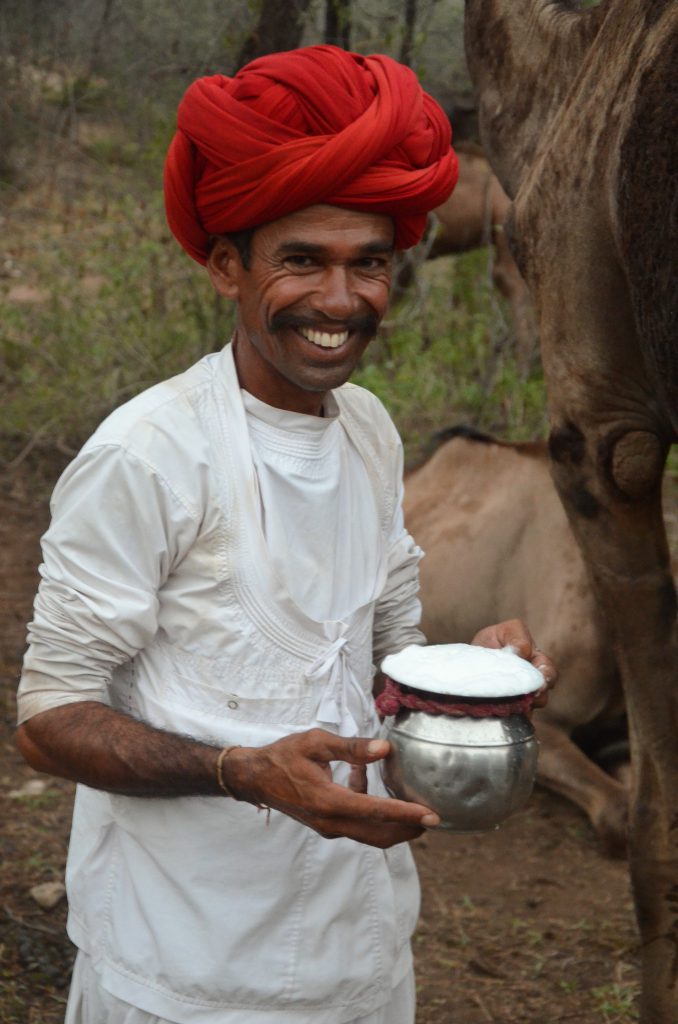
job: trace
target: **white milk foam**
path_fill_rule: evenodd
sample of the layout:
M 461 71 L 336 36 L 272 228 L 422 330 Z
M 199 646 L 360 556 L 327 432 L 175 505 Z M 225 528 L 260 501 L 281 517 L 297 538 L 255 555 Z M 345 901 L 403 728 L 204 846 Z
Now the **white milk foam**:
M 414 688 L 431 692 L 462 697 L 491 698 L 512 697 L 534 692 L 544 685 L 545 680 L 540 671 L 515 653 L 512 648 L 494 649 L 465 644 L 422 646 L 410 645 L 397 654 L 386 657 L 381 666 L 382 671 L 393 680 Z

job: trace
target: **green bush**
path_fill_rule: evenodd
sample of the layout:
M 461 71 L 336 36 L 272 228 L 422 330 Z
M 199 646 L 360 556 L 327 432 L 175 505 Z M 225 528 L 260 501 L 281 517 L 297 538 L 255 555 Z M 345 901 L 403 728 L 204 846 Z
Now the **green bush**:
M 183 369 L 229 339 L 233 312 L 213 291 L 204 272 L 189 260 L 167 233 L 158 200 L 143 208 L 131 200 L 113 207 L 96 231 L 54 237 L 38 251 L 33 264 L 44 301 L 25 303 L 0 302 L 0 356 L 4 365 L 4 383 L 0 416 L 0 446 L 5 459 L 15 458 L 27 446 L 75 451 L 105 414 L 140 390 Z M 509 327 L 489 288 L 483 252 L 423 268 L 424 298 L 406 297 L 384 326 L 354 378 L 384 400 L 412 451 L 435 431 L 459 420 L 510 436 L 532 436 L 544 429 L 543 396 L 539 373 L 525 382 L 519 378 L 511 352 Z
M 78 232 L 75 237 L 54 237 L 36 253 L 33 264 L 43 301 L 20 303 L 0 301 L 0 358 L 3 368 L 2 401 L 0 407 L 0 449 L 6 460 L 18 457 L 27 445 L 41 449 L 76 450 L 105 414 L 138 391 L 185 368 L 206 352 L 220 347 L 229 336 L 232 315 L 213 292 L 205 274 L 168 238 L 159 203 L 143 208 L 130 201 L 110 210 L 106 222 L 93 232 Z
M 496 295 L 489 279 L 486 250 L 480 250 L 460 256 L 443 258 L 422 267 L 419 284 L 393 312 L 354 379 L 376 393 L 386 405 L 401 431 L 409 455 L 414 455 L 437 430 L 461 422 L 504 436 L 518 438 L 541 436 L 546 430 L 545 399 L 541 371 L 538 361 L 525 381 L 518 370 L 514 352 L 514 337 L 507 309 Z

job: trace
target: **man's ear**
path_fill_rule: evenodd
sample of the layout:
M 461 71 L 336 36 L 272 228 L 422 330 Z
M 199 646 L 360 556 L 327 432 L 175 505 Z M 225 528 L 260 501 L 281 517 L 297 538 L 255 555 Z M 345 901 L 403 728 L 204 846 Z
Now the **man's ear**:
M 240 256 L 235 246 L 227 238 L 218 238 L 214 243 L 207 259 L 206 267 L 212 283 L 218 293 L 232 300 L 237 300 L 239 296 L 241 278 L 244 270 Z

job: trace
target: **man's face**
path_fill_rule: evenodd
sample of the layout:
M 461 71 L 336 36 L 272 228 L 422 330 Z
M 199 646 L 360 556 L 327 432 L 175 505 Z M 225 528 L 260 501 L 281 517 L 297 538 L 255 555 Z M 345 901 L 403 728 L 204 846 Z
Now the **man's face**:
M 344 210 L 326 205 L 315 205 L 258 228 L 252 239 L 250 270 L 244 268 L 234 248 L 227 242 L 218 242 L 207 265 L 216 290 L 238 302 L 238 317 L 234 344 L 236 364 L 241 385 L 263 401 L 280 408 L 319 415 L 325 393 L 347 381 L 386 311 L 391 277 L 394 227 L 388 216 Z

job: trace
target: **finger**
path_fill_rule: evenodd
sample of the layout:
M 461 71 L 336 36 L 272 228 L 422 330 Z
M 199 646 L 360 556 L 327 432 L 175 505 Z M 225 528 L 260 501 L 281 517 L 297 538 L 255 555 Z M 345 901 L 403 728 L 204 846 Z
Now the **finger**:
M 369 764 L 384 758 L 390 753 L 390 744 L 387 740 L 363 738 L 358 737 L 350 738 L 341 737 L 323 730 L 316 729 L 310 731 L 307 735 L 309 744 L 308 755 L 318 760 L 328 761 L 337 760 L 345 761 L 351 764 Z
M 316 831 L 326 838 L 337 838 L 341 836 L 346 836 L 356 841 L 380 848 L 389 848 L 395 844 L 416 839 L 424 833 L 425 829 L 420 826 L 412 826 L 394 825 L 386 823 L 356 823 L 350 820 L 336 822 L 320 823 Z
M 348 786 L 351 791 L 358 793 L 367 793 L 367 775 L 365 765 L 351 765 L 348 781 Z
M 532 710 L 545 707 L 548 702 L 548 687 L 544 686 L 534 694 L 532 704 L 528 717 Z
M 380 848 L 387 848 L 397 843 L 409 841 L 423 834 L 425 827 L 421 824 L 407 824 L 367 820 L 363 821 L 352 818 L 327 818 L 309 815 L 298 811 L 291 810 L 285 812 L 302 824 L 312 829 L 325 838 L 330 839 L 344 837 Z M 431 821 L 429 828 L 440 821 Z
M 505 621 L 485 628 L 479 631 L 472 640 L 473 645 L 497 649 L 509 647 L 517 654 L 525 659 L 529 659 L 533 651 L 534 643 L 528 628 L 521 620 L 516 619 Z
M 527 660 L 531 659 L 534 650 L 535 644 L 530 632 L 524 622 L 516 619 L 501 623 L 497 627 L 498 636 L 501 641 L 503 646 L 511 647 L 519 656 Z
M 319 788 L 315 794 L 313 801 L 303 808 L 297 807 L 293 809 L 307 814 L 317 821 L 322 820 L 328 821 L 351 820 L 356 825 L 360 822 L 366 822 L 398 825 L 431 827 L 439 823 L 440 817 L 427 806 L 412 802 L 354 792 L 346 787 L 331 783 Z M 278 809 L 289 811 L 278 805 Z
M 538 648 L 534 648 L 530 661 L 542 674 L 546 682 L 546 689 L 550 688 L 555 684 L 558 674 L 554 661 Z
M 438 819 L 426 825 L 419 823 L 413 824 L 356 820 L 352 818 L 318 818 L 304 821 L 300 819 L 305 824 L 326 838 L 334 838 L 345 837 L 377 847 L 386 848 L 396 843 L 409 841 L 422 835 L 427 827 L 432 827 L 440 823 Z

